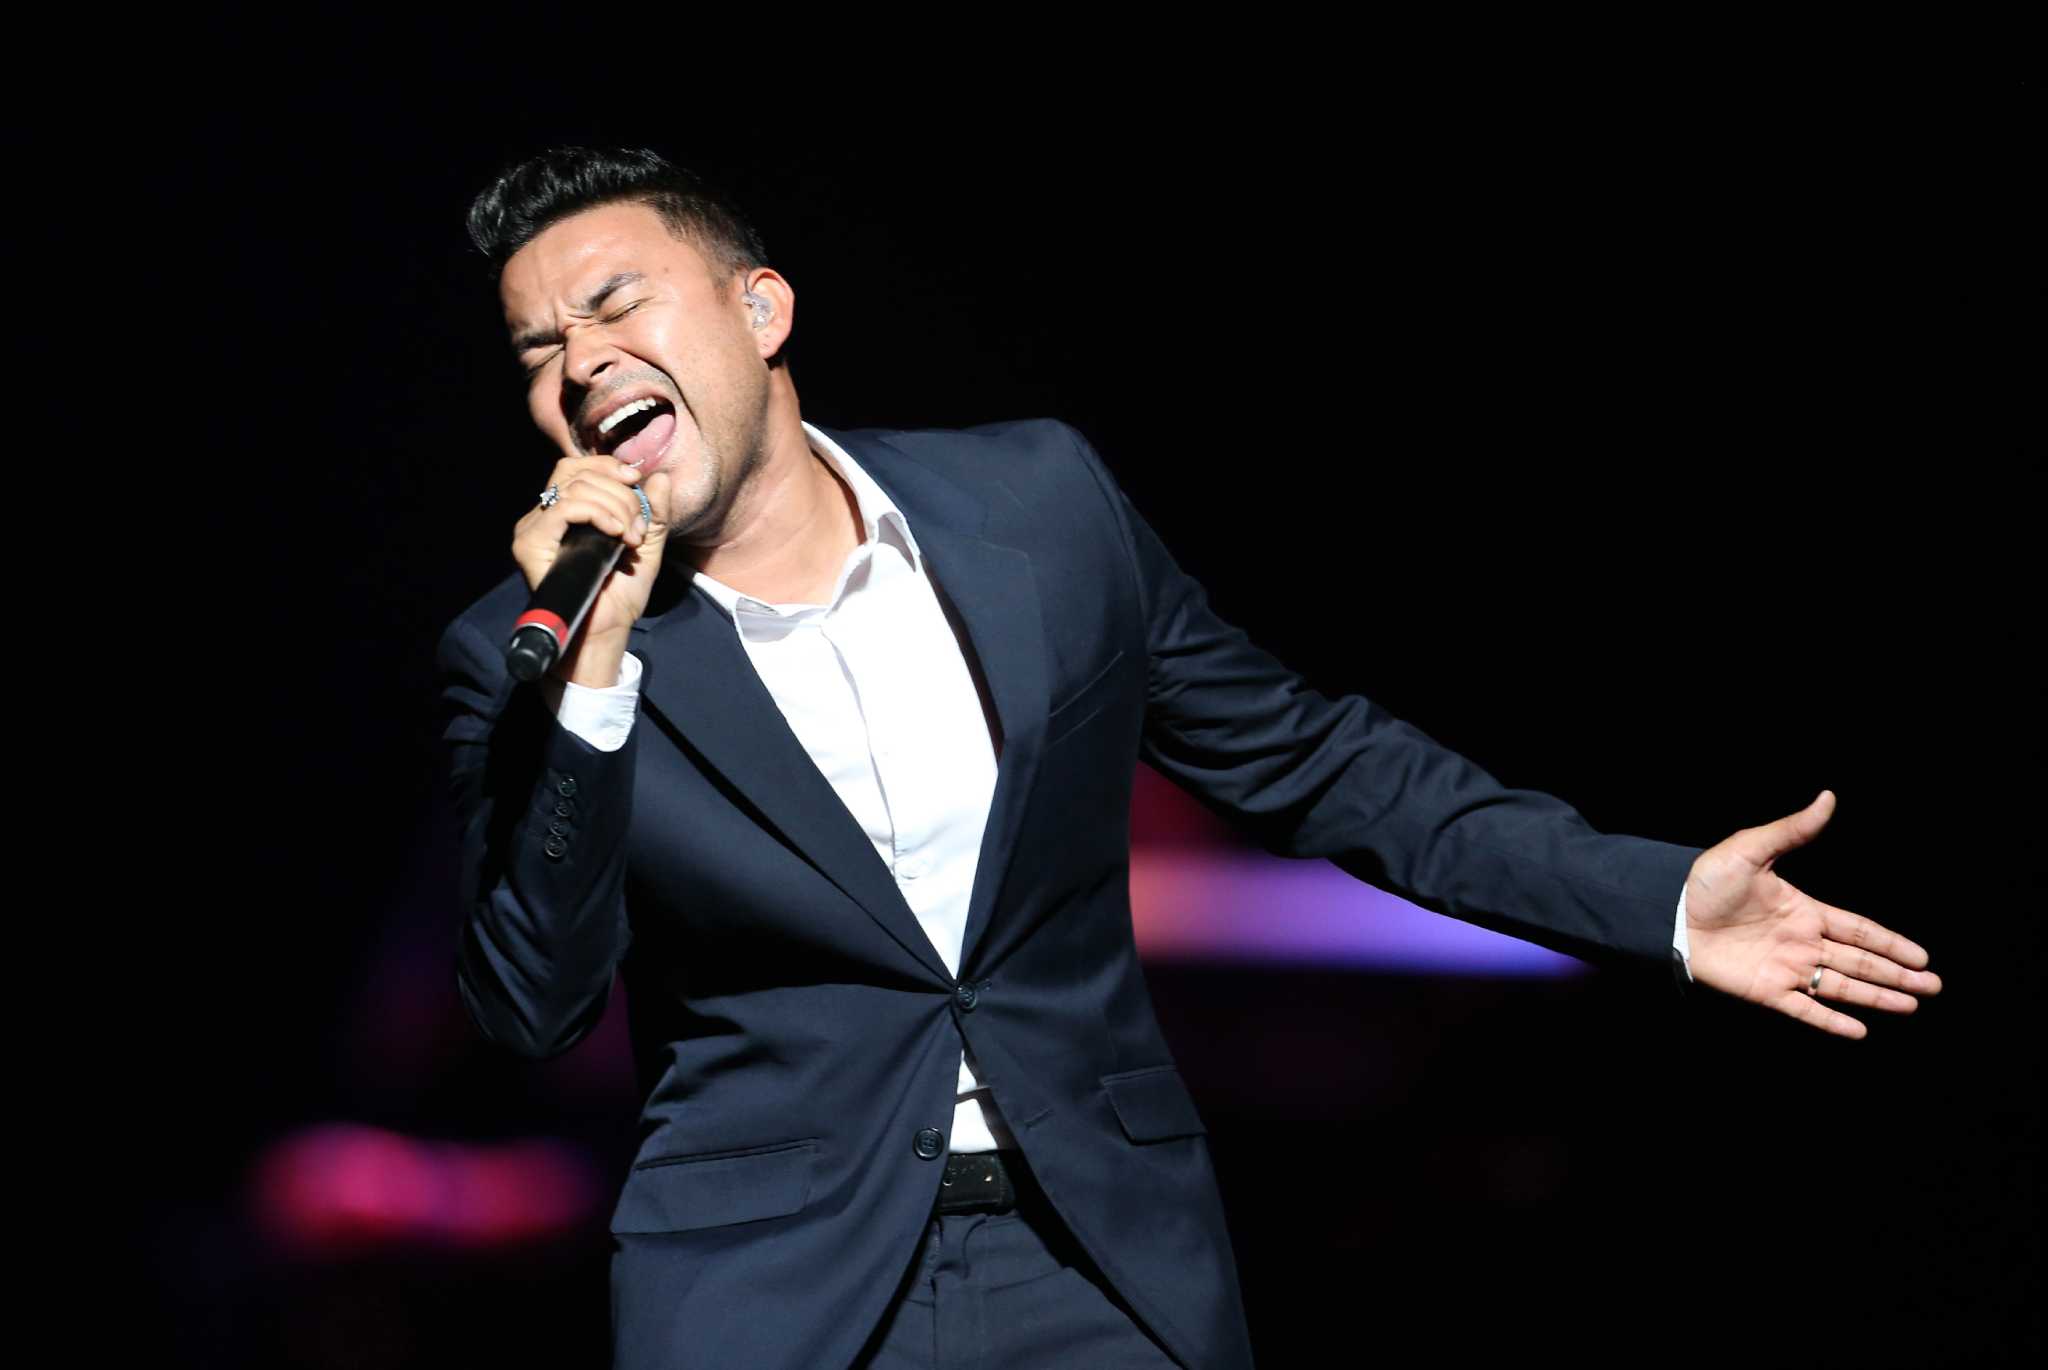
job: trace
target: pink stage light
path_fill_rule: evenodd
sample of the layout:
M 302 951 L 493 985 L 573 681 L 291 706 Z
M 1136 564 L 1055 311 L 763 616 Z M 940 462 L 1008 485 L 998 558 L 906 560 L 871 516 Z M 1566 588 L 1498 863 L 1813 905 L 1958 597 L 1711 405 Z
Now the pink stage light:
M 417 1139 L 366 1125 L 338 1123 L 310 1128 L 275 1142 L 253 1166 L 248 1194 L 256 1226 L 282 1250 L 305 1256 L 336 1256 L 407 1247 L 486 1249 L 522 1245 L 564 1235 L 593 1218 L 601 1196 L 591 1164 L 564 1143 L 543 1139 L 491 1146 Z

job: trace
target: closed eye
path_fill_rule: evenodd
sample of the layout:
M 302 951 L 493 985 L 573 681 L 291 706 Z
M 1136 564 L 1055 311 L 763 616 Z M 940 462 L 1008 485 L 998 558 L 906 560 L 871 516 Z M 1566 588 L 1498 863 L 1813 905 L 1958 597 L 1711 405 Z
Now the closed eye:
M 601 322 L 608 324 L 617 322 L 646 303 L 646 300 L 636 300 L 617 311 L 603 317 Z M 523 368 L 524 375 L 530 381 L 560 352 L 558 348 L 546 355 L 541 360 Z
M 645 299 L 636 299 L 630 305 L 613 313 L 607 313 L 599 320 L 604 324 L 614 324 L 646 303 Z M 529 367 L 524 367 L 528 381 L 533 377 L 537 377 L 562 348 L 555 348 L 555 352 L 551 352 Z

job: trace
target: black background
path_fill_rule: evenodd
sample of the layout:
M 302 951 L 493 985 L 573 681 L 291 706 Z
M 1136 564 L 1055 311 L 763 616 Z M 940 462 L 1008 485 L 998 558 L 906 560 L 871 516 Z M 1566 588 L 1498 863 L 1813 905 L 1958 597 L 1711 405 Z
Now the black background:
M 1154 995 L 1210 1127 L 1262 1365 L 1304 1364 L 1328 1338 L 1468 1360 L 1554 1350 L 1595 1361 L 1957 1363 L 2037 1353 L 2039 1054 L 2025 1028 L 2039 979 L 2036 513 L 2039 286 L 2019 129 L 2032 92 L 1724 77 L 1367 81 L 1335 63 L 1262 71 L 1266 82 L 1038 71 L 933 86 L 920 65 L 805 74 L 732 55 L 743 77 L 618 113 L 585 49 L 565 41 L 561 69 L 452 89 L 405 63 L 196 83 L 128 120 L 135 157 L 82 319 L 141 381 L 143 460 L 115 473 L 118 572 L 94 616 L 203 634 L 166 665 L 96 678 L 148 706 L 124 743 L 124 849 L 98 857 L 154 890 L 106 934 L 146 988 L 90 1014 L 132 1052 L 135 1017 L 150 1025 L 147 1069 L 122 1068 L 122 1108 L 156 1155 L 143 1209 L 162 1345 L 203 1364 L 601 1364 L 606 1320 L 602 1238 L 515 1261 L 288 1267 L 264 1256 L 237 1208 L 256 1149 L 305 1122 L 352 1117 L 436 1137 L 570 1133 L 623 1168 L 634 1100 L 613 1090 L 567 1095 L 478 1047 L 399 1080 L 362 1061 L 361 1033 L 397 955 L 442 972 L 457 916 L 433 739 L 431 649 L 443 623 L 511 568 L 505 544 L 551 460 L 528 424 L 488 281 L 460 232 L 467 199 L 504 162 L 551 140 L 651 143 L 750 206 L 797 298 L 793 374 L 807 419 L 832 426 L 948 426 L 1049 414 L 1079 425 L 1220 609 L 1327 692 L 1362 691 L 1508 781 L 1564 795 L 1598 827 L 1705 845 L 1836 790 L 1840 809 L 1821 840 L 1782 863 L 1793 882 L 1927 945 L 1946 993 L 1852 1043 L 1722 999 L 1680 1003 L 1654 978 L 1476 982 L 1232 967 L 1156 966 Z

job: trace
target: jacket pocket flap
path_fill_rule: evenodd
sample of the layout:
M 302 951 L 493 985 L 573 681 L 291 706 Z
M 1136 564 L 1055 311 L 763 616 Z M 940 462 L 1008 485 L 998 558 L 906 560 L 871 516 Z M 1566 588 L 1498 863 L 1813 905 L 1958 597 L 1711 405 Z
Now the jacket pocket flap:
M 1104 1077 L 1101 1081 L 1123 1128 L 1132 1142 L 1145 1142 L 1206 1133 L 1206 1129 L 1176 1068 L 1169 1066 Z
M 657 1233 L 705 1228 L 787 1215 L 801 1210 L 808 1203 L 816 1148 L 814 1139 L 742 1151 L 680 1156 L 639 1162 L 627 1178 L 609 1226 L 612 1233 Z

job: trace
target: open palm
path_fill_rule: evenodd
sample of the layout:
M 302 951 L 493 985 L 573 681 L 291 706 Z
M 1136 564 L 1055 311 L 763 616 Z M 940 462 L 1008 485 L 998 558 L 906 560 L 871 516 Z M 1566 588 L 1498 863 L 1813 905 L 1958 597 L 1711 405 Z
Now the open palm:
M 1808 808 L 1768 824 L 1739 831 L 1697 857 L 1688 878 L 1685 897 L 1690 970 L 1696 982 L 1787 1014 L 1820 1029 L 1852 1039 L 1864 1038 L 1868 1029 L 1859 1019 L 1823 1006 L 1826 999 L 1896 1013 L 1913 1012 L 1920 996 L 1940 992 L 1941 979 L 1925 969 L 1929 954 L 1918 945 L 1867 918 L 1811 898 L 1772 871 L 1777 857 L 1816 838 L 1834 811 L 1835 795 L 1824 790 Z

